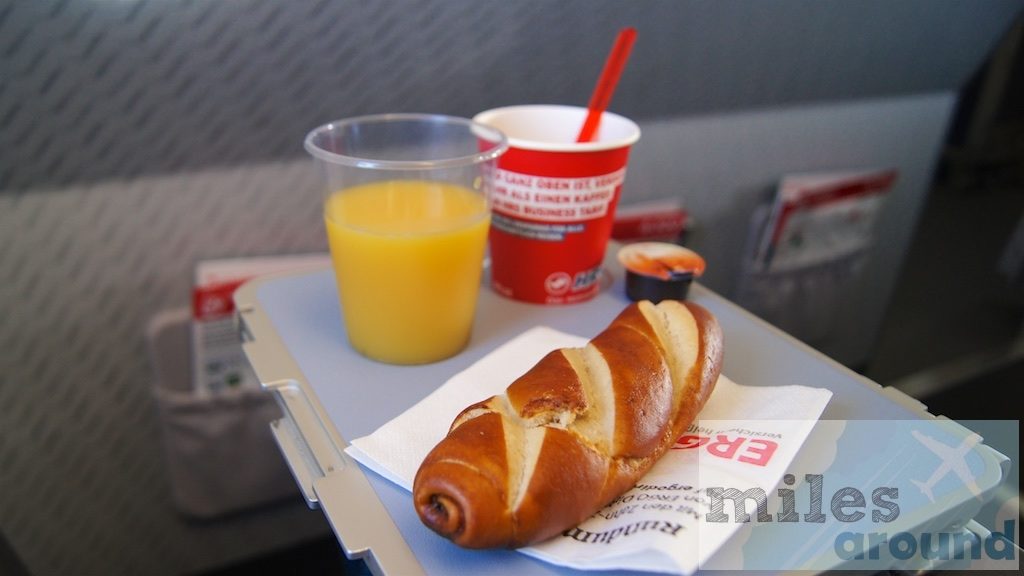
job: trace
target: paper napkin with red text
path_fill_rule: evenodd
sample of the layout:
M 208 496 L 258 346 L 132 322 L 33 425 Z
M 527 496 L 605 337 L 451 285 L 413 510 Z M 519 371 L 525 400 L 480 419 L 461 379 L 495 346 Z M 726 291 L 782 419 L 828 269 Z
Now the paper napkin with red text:
M 741 522 L 715 522 L 716 490 L 762 490 L 768 494 L 780 481 L 786 469 L 804 443 L 832 395 L 828 390 L 797 385 L 776 387 L 742 386 L 722 376 L 697 421 L 679 438 L 671 450 L 634 487 L 576 527 L 555 538 L 519 551 L 554 564 L 581 569 L 621 569 L 691 574 L 739 529 Z M 422 459 L 445 436 L 452 421 L 464 407 L 504 391 L 511 381 L 507 375 L 524 373 L 548 352 L 557 348 L 583 346 L 587 339 L 539 326 L 520 335 L 455 376 L 429 396 L 371 434 L 353 441 L 346 451 L 359 462 L 409 491 Z

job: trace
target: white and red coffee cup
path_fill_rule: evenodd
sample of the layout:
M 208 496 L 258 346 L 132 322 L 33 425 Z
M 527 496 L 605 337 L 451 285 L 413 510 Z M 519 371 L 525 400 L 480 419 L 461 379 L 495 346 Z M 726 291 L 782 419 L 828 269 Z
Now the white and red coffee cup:
M 508 137 L 510 148 L 500 159 L 491 199 L 492 215 L 490 234 L 491 286 L 499 294 L 516 300 L 545 304 L 570 304 L 589 300 L 598 294 L 601 266 L 612 230 L 614 214 L 621 192 L 630 148 L 640 138 L 640 129 L 633 121 L 615 114 L 604 111 L 596 138 L 591 142 L 577 143 L 576 139 L 587 113 L 587 108 L 555 105 L 520 105 L 487 110 L 474 117 L 476 122 L 497 128 Z

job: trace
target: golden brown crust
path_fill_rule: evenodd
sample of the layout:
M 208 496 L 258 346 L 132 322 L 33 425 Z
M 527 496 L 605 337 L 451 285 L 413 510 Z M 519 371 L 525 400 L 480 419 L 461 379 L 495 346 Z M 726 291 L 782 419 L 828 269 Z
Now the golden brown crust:
M 441 530 L 457 544 L 475 547 L 503 546 L 512 536 L 509 516 L 507 482 L 508 466 L 506 461 L 502 418 L 496 413 L 489 413 L 467 421 L 448 434 L 449 441 L 439 444 L 425 459 L 414 482 L 418 489 L 414 492 L 415 506 L 425 523 Z
M 528 419 L 536 417 L 540 413 L 554 411 L 563 411 L 578 413 L 586 409 L 586 399 L 578 376 L 560 350 L 554 350 L 540 360 L 535 367 L 513 382 L 508 388 L 506 393 L 513 409 L 522 417 Z
M 693 377 L 694 381 L 688 383 L 685 389 L 693 391 L 694 395 L 689 402 L 685 402 L 678 418 L 686 420 L 685 425 L 680 426 L 679 434 L 687 428 L 699 411 L 698 407 L 703 407 L 712 392 L 721 370 L 721 366 L 723 358 L 723 337 L 720 326 L 715 317 L 703 307 L 690 302 L 683 302 L 693 316 L 698 326 L 699 339 L 698 362 L 694 367 L 695 373 Z M 688 413 L 687 407 L 691 408 L 692 414 Z
M 615 402 L 615 433 L 612 446 L 612 456 L 632 458 L 645 456 L 655 449 L 673 414 L 672 397 L 672 385 L 662 351 L 648 335 L 628 325 L 613 325 L 593 339 L 592 343 L 600 352 L 610 368 Z
M 575 435 L 557 428 L 547 428 L 535 470 L 529 483 L 526 494 L 516 511 L 515 539 L 508 545 L 515 547 L 546 539 L 584 520 L 592 511 L 601 505 L 600 494 L 594 492 L 591 487 L 603 485 L 607 467 L 605 457 L 579 441 Z M 552 506 L 551 502 L 558 502 L 559 506 Z
M 497 396 L 463 410 L 448 435 L 427 455 L 414 480 L 414 503 L 423 523 L 464 548 L 515 547 L 536 543 L 572 527 L 633 486 L 690 425 L 710 395 L 719 376 L 722 358 L 722 334 L 713 314 L 693 303 L 669 301 L 653 306 L 647 303 L 629 305 L 603 332 L 590 341 L 587 353 L 573 353 L 574 362 L 559 350 L 549 354 L 507 388 L 506 399 Z M 612 413 L 601 412 L 605 404 Z

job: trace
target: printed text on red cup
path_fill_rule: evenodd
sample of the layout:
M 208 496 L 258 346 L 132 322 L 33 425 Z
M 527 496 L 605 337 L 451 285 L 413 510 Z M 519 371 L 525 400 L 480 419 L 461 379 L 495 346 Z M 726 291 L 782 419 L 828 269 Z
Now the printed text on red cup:
M 528 175 L 499 169 L 492 200 L 495 211 L 522 218 L 550 222 L 570 222 L 601 218 L 606 214 L 615 195 L 615 191 L 623 182 L 625 174 L 624 168 L 609 174 L 589 177 L 569 178 Z

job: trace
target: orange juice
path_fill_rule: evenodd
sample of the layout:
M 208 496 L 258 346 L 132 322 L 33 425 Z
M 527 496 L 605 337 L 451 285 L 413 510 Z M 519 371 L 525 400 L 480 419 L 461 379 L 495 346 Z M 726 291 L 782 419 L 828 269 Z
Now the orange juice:
M 415 364 L 435 361 L 454 355 L 467 344 L 475 310 L 490 219 L 484 196 L 467 188 L 447 183 L 412 180 L 391 180 L 355 186 L 334 193 L 325 200 L 325 222 L 338 285 L 342 311 L 351 345 L 360 353 L 381 361 L 399 364 Z

